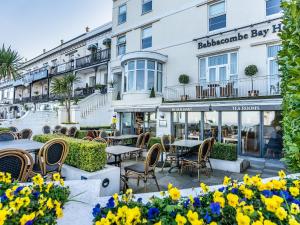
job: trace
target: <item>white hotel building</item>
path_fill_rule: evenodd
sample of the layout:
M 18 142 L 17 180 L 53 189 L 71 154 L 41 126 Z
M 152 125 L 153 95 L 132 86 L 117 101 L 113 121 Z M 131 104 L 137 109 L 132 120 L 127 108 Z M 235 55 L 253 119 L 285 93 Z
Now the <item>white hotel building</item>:
M 282 152 L 281 111 L 280 78 L 276 58 L 281 44 L 277 33 L 282 29 L 281 18 L 280 0 L 162 0 L 113 0 L 113 21 L 103 35 L 111 38 L 110 59 L 100 64 L 97 70 L 87 65 L 79 74 L 85 74 L 81 86 L 91 87 L 98 83 L 107 84 L 110 80 L 114 80 L 113 94 L 94 117 L 102 117 L 103 113 L 110 114 L 105 118 L 111 118 L 114 113 L 118 116 L 118 128 L 124 133 L 138 133 L 150 130 L 157 136 L 172 134 L 177 138 L 198 139 L 214 136 L 221 142 L 237 143 L 240 154 L 258 157 L 280 157 Z M 250 65 L 255 65 L 259 70 L 252 80 L 245 75 L 245 68 Z M 179 83 L 178 79 L 181 74 L 189 75 L 189 83 L 184 86 Z M 84 41 L 82 45 L 85 53 L 77 53 L 81 56 L 88 55 L 88 46 L 94 42 Z M 46 57 L 40 56 L 25 65 L 33 65 L 33 62 L 42 62 Z M 66 58 L 69 51 L 76 57 L 76 48 L 71 48 L 63 54 Z M 14 85 L 14 99 L 19 96 L 18 88 Z M 150 98 L 150 91 L 154 87 L 155 97 Z M 108 125 L 112 121 L 107 121 L 97 125 Z M 107 48 L 101 45 L 101 51 Z M 104 42 L 99 39 L 98 45 Z M 65 59 L 65 63 L 72 62 Z

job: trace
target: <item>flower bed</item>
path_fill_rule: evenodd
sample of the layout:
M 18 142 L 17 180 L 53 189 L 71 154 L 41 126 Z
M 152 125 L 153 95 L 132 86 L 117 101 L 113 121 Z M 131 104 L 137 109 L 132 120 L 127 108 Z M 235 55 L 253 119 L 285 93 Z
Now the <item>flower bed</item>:
M 58 174 L 53 175 L 54 182 L 45 183 L 42 177 L 38 175 L 33 178 L 33 184 L 29 186 L 22 186 L 16 182 L 12 182 L 10 174 L 7 174 L 0 172 L 0 225 L 32 225 L 37 224 L 41 225 L 44 224 L 53 225 L 57 223 L 56 220 L 64 215 L 62 209 L 68 199 L 70 192 L 68 188 L 63 187 L 63 181 Z
M 299 193 L 300 183 L 300 179 L 294 179 L 286 178 L 284 172 L 280 171 L 280 180 L 271 180 L 264 183 L 258 175 L 253 177 L 245 175 L 242 184 L 227 177 L 224 178 L 224 186 L 215 191 L 211 192 L 205 184 L 201 183 L 201 193 L 195 197 L 182 197 L 180 191 L 176 188 L 169 184 L 167 192 L 161 192 L 161 197 L 153 197 L 147 204 L 143 203 L 142 199 L 135 199 L 130 189 L 122 196 L 115 195 L 111 197 L 105 207 L 101 207 L 98 203 L 93 210 L 94 225 L 119 224 L 123 225 L 128 224 L 183 225 L 203 225 L 207 224 L 212 225 L 277 225 L 299 225 L 300 217 L 300 197 Z

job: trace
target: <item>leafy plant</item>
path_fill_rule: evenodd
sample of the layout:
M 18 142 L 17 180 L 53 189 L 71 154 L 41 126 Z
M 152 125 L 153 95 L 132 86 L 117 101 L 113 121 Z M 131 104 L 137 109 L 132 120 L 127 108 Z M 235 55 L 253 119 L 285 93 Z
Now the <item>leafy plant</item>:
M 152 137 L 149 139 L 148 146 L 147 146 L 149 150 L 154 144 L 160 143 L 161 145 L 161 138 L 159 137 Z
M 258 69 L 256 65 L 250 65 L 246 67 L 245 70 L 245 75 L 250 77 L 251 79 L 251 87 L 252 87 L 251 91 L 253 92 L 253 76 L 257 74 L 258 73 Z
M 183 86 L 184 93 L 184 97 L 186 95 L 185 92 L 185 86 L 189 83 L 190 79 L 189 81 L 189 76 L 185 74 L 181 74 L 178 79 L 180 84 L 184 85 Z
M 50 134 L 51 135 L 38 135 L 33 137 L 33 140 L 44 143 L 55 138 L 61 138 L 67 141 L 69 145 L 70 149 L 67 157 L 65 163 L 71 166 L 90 172 L 94 172 L 103 169 L 106 164 L 106 153 L 105 151 L 106 145 L 96 142 L 92 142 L 58 135 L 54 135 Z
M 154 89 L 154 87 L 152 87 L 151 90 L 150 94 L 150 98 L 155 98 L 156 97 Z
M 284 14 L 282 23 L 283 23 L 284 28 L 280 35 L 282 42 L 282 49 L 279 53 L 279 62 L 282 75 L 281 91 L 283 98 L 283 129 L 284 133 L 283 137 L 284 141 L 284 160 L 291 171 L 300 171 L 300 98 L 300 53 L 300 44 L 299 46 L 300 34 L 299 30 L 300 28 L 300 5 L 298 0 L 282 1 L 282 7 Z
M 78 105 L 78 103 L 80 99 L 77 97 L 76 96 L 73 100 L 73 105 Z
M 52 81 L 52 82 L 51 94 L 57 95 L 61 97 L 65 105 L 65 106 L 67 113 L 67 120 L 66 122 L 70 123 L 71 121 L 71 103 L 73 91 L 73 84 L 79 81 L 79 79 L 76 75 L 71 73 L 68 73 L 64 75 L 63 78 L 57 78 Z
M 22 59 L 17 51 L 11 49 L 11 47 L 6 48 L 3 43 L 2 48 L 0 48 L 0 79 L 5 78 L 11 79 L 10 78 L 16 79 L 16 77 L 18 73 L 18 68 L 20 65 Z
M 213 149 L 211 153 L 211 158 L 223 160 L 234 161 L 236 161 L 238 157 L 237 146 L 234 144 L 228 144 L 220 143 L 216 142 L 213 147 Z

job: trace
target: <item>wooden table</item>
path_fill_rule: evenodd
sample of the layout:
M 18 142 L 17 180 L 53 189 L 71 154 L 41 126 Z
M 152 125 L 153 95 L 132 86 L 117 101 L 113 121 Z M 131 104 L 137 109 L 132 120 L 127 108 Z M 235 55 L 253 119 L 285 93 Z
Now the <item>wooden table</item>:
M 106 137 L 107 139 L 112 141 L 112 144 L 117 143 L 115 142 L 122 143 L 124 142 L 122 141 L 136 139 L 138 138 L 138 135 L 121 135 L 119 136 L 110 136 Z
M 113 155 L 115 159 L 115 164 L 117 165 L 118 163 L 121 168 L 121 157 L 122 155 L 134 152 L 137 152 L 142 150 L 141 148 L 125 146 L 121 145 L 117 145 L 113 146 L 110 146 L 106 148 L 106 152 L 109 154 Z
M 170 173 L 174 168 L 180 168 L 179 162 L 179 158 L 183 155 L 184 151 L 185 153 L 191 150 L 191 149 L 200 145 L 204 142 L 203 141 L 193 140 L 178 140 L 180 141 L 176 141 L 173 143 L 169 145 L 171 146 L 175 146 L 176 148 L 176 153 L 177 165 L 173 167 L 172 166 L 169 170 Z
M 5 141 L 1 141 L 0 144 L 0 151 L 6 149 L 10 148 L 15 149 L 19 149 L 24 150 L 30 153 L 34 153 L 38 152 L 40 148 L 45 144 L 43 143 L 34 141 L 26 139 L 18 139 L 20 140 Z

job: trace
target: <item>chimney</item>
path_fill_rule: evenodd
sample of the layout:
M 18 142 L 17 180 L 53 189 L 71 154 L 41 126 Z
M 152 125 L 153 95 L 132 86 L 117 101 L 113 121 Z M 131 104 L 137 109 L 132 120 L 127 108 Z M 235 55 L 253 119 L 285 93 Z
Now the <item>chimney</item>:
M 46 49 L 43 49 L 43 53 L 46 53 Z
M 64 41 L 62 38 L 61 42 L 61 46 L 64 42 Z
M 85 29 L 87 33 L 90 31 L 90 28 L 87 26 Z

